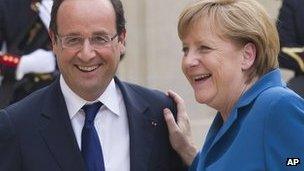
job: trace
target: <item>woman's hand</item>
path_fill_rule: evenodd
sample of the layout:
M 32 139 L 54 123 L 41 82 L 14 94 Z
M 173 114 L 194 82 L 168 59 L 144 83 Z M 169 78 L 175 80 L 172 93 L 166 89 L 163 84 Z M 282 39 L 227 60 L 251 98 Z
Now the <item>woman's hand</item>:
M 169 89 L 168 94 L 168 95 L 174 100 L 177 105 L 177 123 L 175 120 L 172 113 L 168 108 L 164 109 L 164 115 L 167 125 L 169 133 L 169 138 L 172 146 L 177 152 L 181 157 L 185 164 L 189 166 L 191 164 L 197 153 L 197 150 L 194 144 L 191 131 L 190 122 L 189 118 L 186 112 L 186 109 L 184 101 L 178 94 L 170 90 Z

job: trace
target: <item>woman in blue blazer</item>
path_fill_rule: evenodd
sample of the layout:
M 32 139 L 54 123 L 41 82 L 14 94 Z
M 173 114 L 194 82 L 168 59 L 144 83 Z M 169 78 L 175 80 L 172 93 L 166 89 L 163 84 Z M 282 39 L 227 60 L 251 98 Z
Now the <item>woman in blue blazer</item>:
M 169 91 L 169 95 L 174 99 L 178 107 L 178 117 L 176 123 L 169 109 L 164 109 L 164 114 L 168 127 L 172 146 L 180 155 L 186 164 L 190 165 L 190 171 L 201 171 L 205 170 L 216 171 L 269 171 L 304 170 L 304 100 L 292 90 L 288 89 L 282 80 L 277 57 L 280 49 L 278 35 L 275 25 L 261 5 L 254 0 L 200 0 L 185 9 L 179 17 L 178 32 L 183 45 L 182 69 L 193 89 L 197 102 L 208 105 L 218 111 L 208 133 L 203 147 L 198 153 L 193 144 L 188 118 L 183 101 L 176 93 Z

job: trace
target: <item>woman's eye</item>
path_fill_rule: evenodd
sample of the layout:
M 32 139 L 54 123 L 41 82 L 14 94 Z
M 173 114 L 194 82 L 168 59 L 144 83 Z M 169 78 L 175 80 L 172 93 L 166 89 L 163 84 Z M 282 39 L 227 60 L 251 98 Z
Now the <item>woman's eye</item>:
M 184 56 L 187 56 L 189 49 L 188 47 L 184 47 L 183 46 L 182 51 L 184 54 Z
M 211 49 L 211 48 L 203 45 L 198 48 L 201 50 L 207 50 Z
M 213 49 L 207 46 L 202 45 L 202 47 L 201 45 L 198 49 L 199 52 L 204 52 L 202 53 L 208 52 Z

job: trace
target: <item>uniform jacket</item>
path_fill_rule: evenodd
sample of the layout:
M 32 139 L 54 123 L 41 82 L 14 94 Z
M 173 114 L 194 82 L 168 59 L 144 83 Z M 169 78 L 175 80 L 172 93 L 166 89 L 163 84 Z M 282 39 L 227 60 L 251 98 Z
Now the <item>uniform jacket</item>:
M 50 49 L 50 39 L 47 30 L 40 20 L 38 12 L 34 10 L 33 6 L 34 2 L 37 2 L 41 0 L 0 0 L 0 51 L 4 41 L 6 45 L 6 52 L 10 54 L 20 56 L 28 54 L 38 49 Z M 29 82 L 33 84 L 26 84 L 33 77 L 28 77 L 18 82 L 15 80 L 15 76 L 16 68 L 2 68 L 1 74 L 3 77 L 2 83 L 0 89 L 0 108 L 6 107 L 11 101 L 15 101 L 20 99 L 29 94 L 35 90 L 44 86 L 51 81 Z M 13 91 L 17 90 L 17 92 Z
M 283 3 L 279 12 L 278 20 L 277 22 L 277 26 L 279 33 L 281 47 L 304 47 L 304 10 L 303 12 L 304 5 L 304 1 L 302 0 L 283 0 Z M 295 71 L 296 75 L 302 74 L 303 76 L 304 72 L 300 69 L 298 62 L 285 53 L 284 54 L 281 50 L 279 57 L 280 67 L 286 68 Z

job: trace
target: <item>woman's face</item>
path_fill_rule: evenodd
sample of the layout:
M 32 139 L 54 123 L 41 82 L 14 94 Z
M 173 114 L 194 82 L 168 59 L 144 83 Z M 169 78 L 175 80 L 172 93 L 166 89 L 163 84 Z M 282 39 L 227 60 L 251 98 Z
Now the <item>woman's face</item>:
M 197 24 L 192 27 L 182 41 L 184 54 L 182 60 L 182 70 L 190 83 L 194 91 L 196 99 L 199 103 L 204 103 L 220 111 L 225 109 L 228 104 L 237 100 L 244 89 L 245 81 L 245 76 L 242 70 L 243 54 L 244 52 L 242 47 L 237 45 L 229 40 L 220 38 L 215 31 L 207 27 L 208 22 L 204 22 L 204 24 Z

